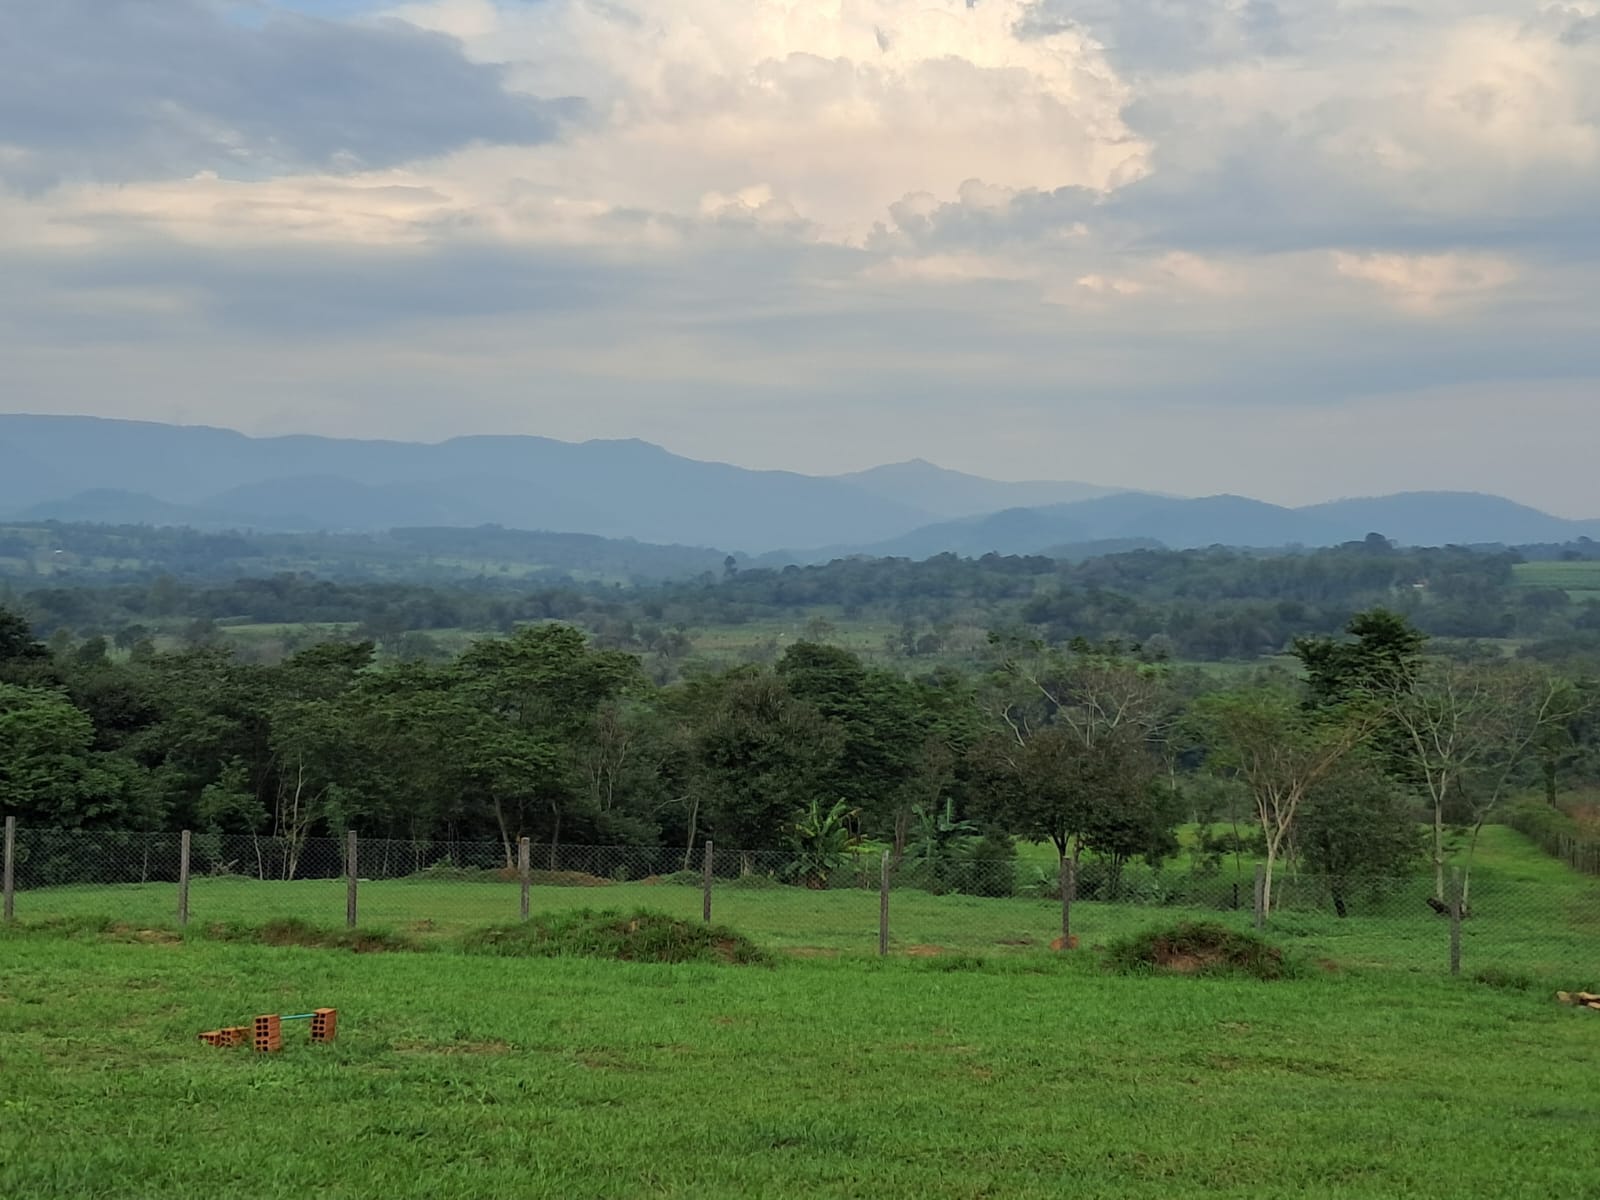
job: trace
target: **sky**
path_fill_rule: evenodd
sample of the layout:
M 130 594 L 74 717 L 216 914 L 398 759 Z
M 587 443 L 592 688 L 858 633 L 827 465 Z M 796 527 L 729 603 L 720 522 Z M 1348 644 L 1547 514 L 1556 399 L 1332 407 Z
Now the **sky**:
M 433 440 L 471 432 L 643 438 L 695 457 L 826 474 L 915 457 L 999 478 L 1059 478 L 1193 494 L 1233 492 L 1289 503 L 1420 488 L 1495 491 L 1567 516 L 1600 515 L 1600 0 L 578 0 L 0 0 L 0 409 L 216 424 L 262 435 L 295 432 Z

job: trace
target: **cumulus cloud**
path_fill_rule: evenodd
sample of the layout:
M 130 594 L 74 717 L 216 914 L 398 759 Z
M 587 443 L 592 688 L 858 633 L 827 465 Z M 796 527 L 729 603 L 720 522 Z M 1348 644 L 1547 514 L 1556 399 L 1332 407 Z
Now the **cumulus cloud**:
M 1144 173 L 1146 148 L 1121 119 L 1130 94 L 1090 35 L 1067 28 L 1021 40 L 1014 31 L 1030 10 L 1023 0 L 860 0 L 829 4 L 768 0 L 553 0 L 527 7 L 443 0 L 400 10 L 408 19 L 458 35 L 480 56 L 516 55 L 522 80 L 558 80 L 588 96 L 602 119 L 537 157 L 545 172 L 559 175 L 570 189 L 630 207 L 700 212 L 707 197 L 758 189 L 838 241 L 861 236 L 906 194 L 923 192 L 948 200 L 970 179 L 997 188 L 1051 190 L 1072 185 L 1107 192 Z
M 85 408 L 103 384 L 157 417 L 201 401 L 194 370 L 253 378 L 237 422 L 369 432 L 374 397 L 392 434 L 512 427 L 567 436 L 643 434 L 695 453 L 818 469 L 921 454 L 1003 474 L 1084 474 L 1174 490 L 1206 485 L 1190 461 L 1206 430 L 1251 420 L 1250 440 L 1214 432 L 1219 488 L 1285 487 L 1256 464 L 1379 404 L 1369 397 L 1427 394 L 1427 414 L 1470 392 L 1476 422 L 1489 392 L 1561 380 L 1564 420 L 1600 363 L 1600 0 L 1531 5 L 1486 0 L 659 0 L 57 0 L 15 7 L 0 43 L 0 330 L 17 407 Z M 1462 475 L 1454 485 L 1517 487 Z

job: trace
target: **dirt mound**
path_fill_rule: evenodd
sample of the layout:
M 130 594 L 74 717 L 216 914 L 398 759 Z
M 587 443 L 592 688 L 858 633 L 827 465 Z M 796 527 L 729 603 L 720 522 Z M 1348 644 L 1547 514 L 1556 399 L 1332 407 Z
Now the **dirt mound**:
M 1280 979 L 1294 973 L 1282 950 L 1257 936 L 1211 922 L 1181 922 L 1175 925 L 1150 930 L 1112 944 L 1107 950 L 1109 964 L 1123 972 L 1157 972 L 1186 975 L 1244 975 L 1260 979 Z
M 540 914 L 523 923 L 479 929 L 465 936 L 460 944 L 463 952 L 512 957 L 587 957 L 632 962 L 679 963 L 759 964 L 771 961 L 758 947 L 729 928 L 683 920 L 643 909 L 632 913 L 582 911 Z

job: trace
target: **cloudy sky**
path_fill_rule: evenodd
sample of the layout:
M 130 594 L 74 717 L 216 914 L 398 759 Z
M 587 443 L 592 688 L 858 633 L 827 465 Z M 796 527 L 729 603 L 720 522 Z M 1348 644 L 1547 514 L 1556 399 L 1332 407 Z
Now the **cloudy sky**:
M 416 0 L 0 0 L 0 408 L 212 423 L 246 430 L 435 439 L 472 431 L 645 438 L 697 457 L 828 472 L 917 456 L 1002 478 L 1050 477 L 1297 502 L 1410 488 L 1493 489 L 1568 515 L 1600 516 L 1600 0 Z

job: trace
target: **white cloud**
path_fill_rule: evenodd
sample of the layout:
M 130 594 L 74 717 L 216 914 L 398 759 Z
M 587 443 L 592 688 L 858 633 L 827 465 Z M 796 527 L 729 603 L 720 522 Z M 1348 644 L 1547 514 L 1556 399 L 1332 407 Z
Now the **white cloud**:
M 592 99 L 596 123 L 558 145 L 528 153 L 522 166 L 531 179 L 560 179 L 565 189 L 619 206 L 694 213 L 704 195 L 761 189 L 836 240 L 860 239 L 899 198 L 915 191 L 950 200 L 966 189 L 1117 188 L 1144 174 L 1146 147 L 1127 130 L 1120 112 L 1131 96 L 1092 38 L 1074 29 L 1022 42 L 1013 31 L 1029 8 L 1022 0 L 848 0 L 844 3 L 796 3 L 791 0 L 676 0 L 671 6 L 641 1 L 554 0 L 524 9 L 447 1 L 399 10 L 410 20 L 458 34 L 482 58 L 515 57 L 528 85 L 548 89 L 553 81 Z
M 1502 258 L 1488 255 L 1442 254 L 1437 255 L 1359 254 L 1335 252 L 1332 259 L 1339 274 L 1375 285 L 1401 307 L 1423 313 L 1433 313 L 1450 303 L 1484 296 L 1512 281 L 1516 273 L 1514 266 Z
M 244 0 L 52 0 L 52 39 L 18 25 L 0 56 L 0 346 L 16 408 L 126 406 L 158 416 L 213 403 L 210 420 L 401 435 L 512 427 L 567 436 L 642 434 L 709 456 L 820 468 L 919 454 L 1002 473 L 1077 473 L 1176 490 L 1290 490 L 1279 468 L 1310 437 L 1327 437 L 1318 488 L 1359 457 L 1386 473 L 1360 490 L 1407 484 L 1405 456 L 1363 450 L 1340 414 L 1369 419 L 1382 395 L 1434 416 L 1449 409 L 1424 395 L 1472 395 L 1451 432 L 1487 487 L 1545 486 L 1539 466 L 1467 451 L 1498 439 L 1492 391 L 1563 378 L 1562 419 L 1580 423 L 1582 382 L 1600 376 L 1600 3 L 1532 6 L 1510 0 L 973 0 L 437 0 L 331 21 L 324 0 L 248 0 L 250 21 L 228 19 Z M 105 87 L 73 92 L 60 77 L 15 68 L 58 61 Z M 323 64 L 303 103 L 285 102 L 304 63 Z

